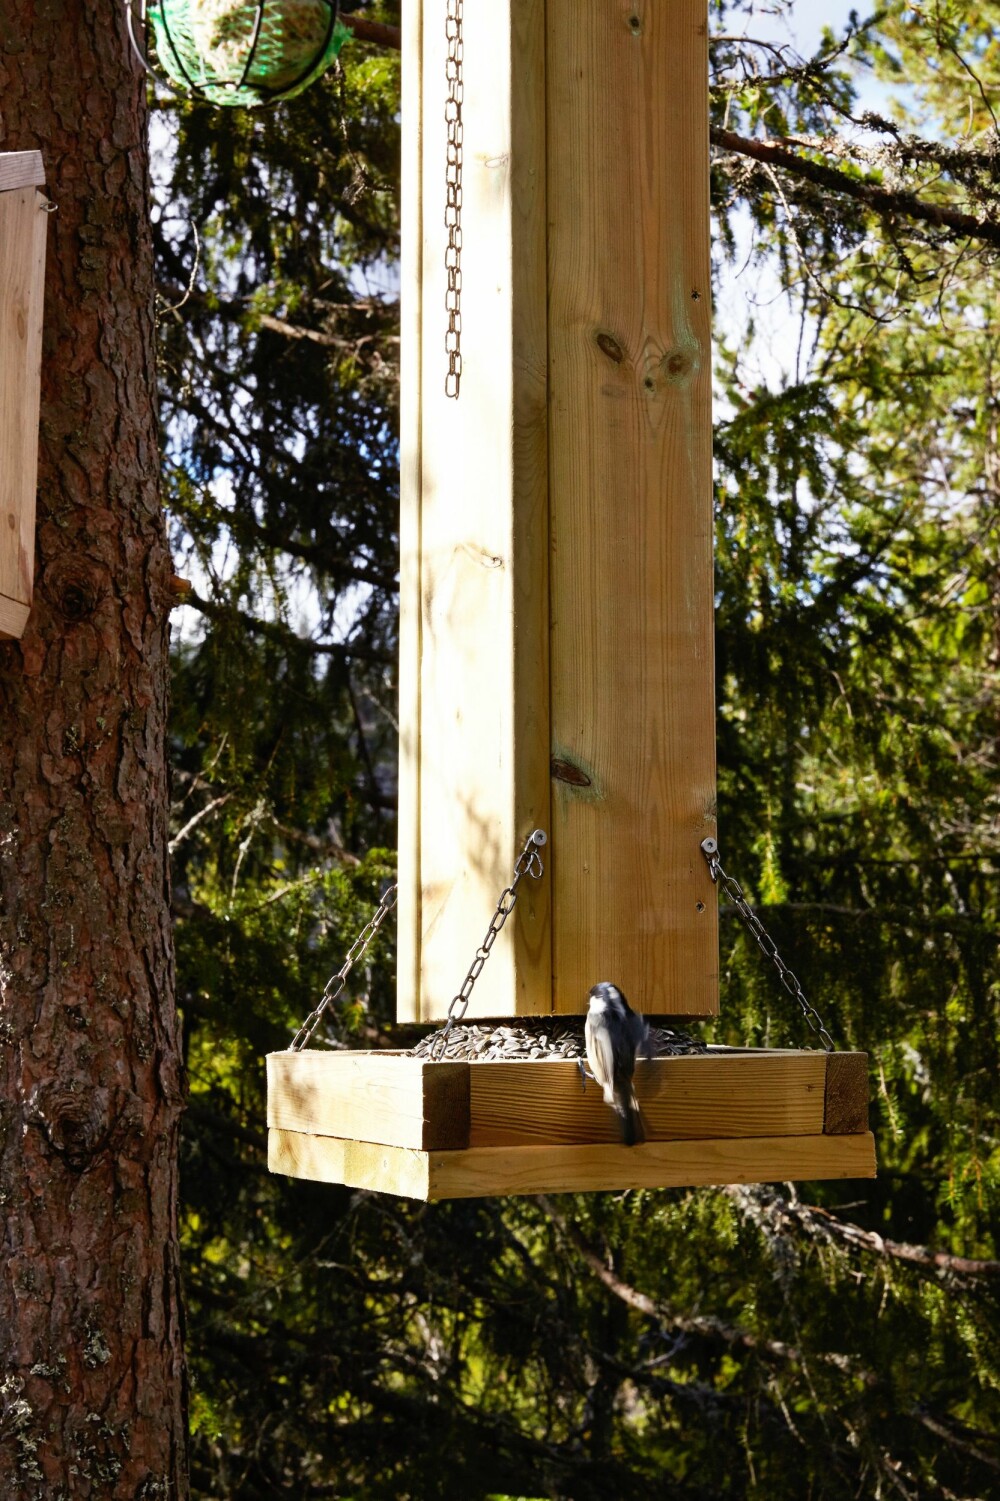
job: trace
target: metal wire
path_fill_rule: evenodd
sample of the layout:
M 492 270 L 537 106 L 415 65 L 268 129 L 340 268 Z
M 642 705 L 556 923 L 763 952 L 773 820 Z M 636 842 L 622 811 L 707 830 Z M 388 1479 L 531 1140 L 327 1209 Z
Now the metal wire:
M 464 94 L 463 65 L 463 0 L 448 0 L 446 16 L 446 86 L 445 120 L 447 136 L 445 225 L 447 232 L 447 244 L 445 257 L 447 330 L 445 344 L 448 361 L 445 389 L 446 397 L 458 398 L 462 369 L 461 342 L 461 292 L 463 128 L 462 109 Z
M 375 913 L 354 941 L 339 971 L 329 979 L 319 1002 L 300 1027 L 289 1046 L 289 1051 L 300 1050 L 311 1038 L 327 1008 L 337 999 L 353 966 L 365 953 L 386 917 L 396 905 L 398 884 L 394 882 L 383 894 Z
M 548 842 L 544 830 L 535 829 L 529 836 L 515 864 L 512 883 L 502 891 L 484 938 L 476 953 L 461 987 L 449 1004 L 446 1022 L 442 1030 L 435 1036 L 435 1057 L 445 1049 L 447 1038 L 454 1024 L 462 1020 L 467 1009 L 473 988 L 488 958 L 494 943 L 516 903 L 518 887 L 525 874 L 536 880 L 540 879 L 545 869 L 539 850 Z
M 516 903 L 518 887 L 525 874 L 536 880 L 543 874 L 544 866 L 539 851 L 548 841 L 544 831 L 536 828 L 529 836 L 515 864 L 513 880 L 502 892 L 489 926 L 460 990 L 450 1002 L 446 1024 L 439 1036 L 445 1040 L 454 1023 L 464 1016 L 472 991 L 495 941 Z M 310 1040 L 325 1012 L 342 991 L 352 967 L 365 953 L 386 917 L 396 905 L 399 884 L 394 883 L 383 894 L 375 913 L 354 941 L 340 969 L 328 981 L 319 1003 L 307 1017 L 290 1043 L 288 1051 L 299 1051 Z
M 808 1001 L 797 978 L 781 957 L 775 944 L 750 906 L 738 882 L 722 868 L 717 841 L 707 837 L 700 846 L 708 864 L 712 881 L 721 884 L 762 953 L 775 964 L 783 987 L 798 1003 L 809 1027 L 818 1036 L 827 1052 L 834 1051 L 835 1045 L 815 1007 Z

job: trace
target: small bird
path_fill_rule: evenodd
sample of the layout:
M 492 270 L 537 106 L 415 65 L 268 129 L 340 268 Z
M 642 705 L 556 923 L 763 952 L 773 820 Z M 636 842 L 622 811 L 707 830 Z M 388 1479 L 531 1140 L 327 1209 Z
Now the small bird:
M 609 982 L 600 982 L 589 991 L 589 1007 L 585 1025 L 585 1041 L 587 1058 L 594 1079 L 602 1088 L 605 1103 L 612 1107 L 621 1119 L 624 1143 L 630 1146 L 644 1139 L 640 1114 L 632 1082 L 637 1052 L 646 1046 L 648 1027 L 641 1015 L 632 1010 L 620 988 Z

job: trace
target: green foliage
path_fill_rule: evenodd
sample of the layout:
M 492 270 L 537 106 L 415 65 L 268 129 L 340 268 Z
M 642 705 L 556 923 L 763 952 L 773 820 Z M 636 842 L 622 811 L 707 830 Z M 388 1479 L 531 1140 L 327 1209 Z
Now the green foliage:
M 262 1055 L 288 1042 L 391 878 L 394 838 L 398 59 L 352 42 L 336 72 L 288 106 L 262 116 L 185 106 L 169 115 L 170 170 L 157 217 L 166 480 L 178 566 L 196 585 L 174 647 L 175 919 L 191 1095 L 183 1182 L 197 1495 L 247 1501 L 278 1497 L 790 1497 L 986 1498 L 1000 1471 L 998 1032 L 1000 537 L 995 249 L 909 213 L 904 194 L 985 214 L 997 141 L 989 110 L 999 67 L 992 5 L 889 8 L 805 61 L 743 39 L 714 42 L 714 122 L 898 194 L 894 211 L 726 148 L 713 163 L 719 281 L 747 259 L 774 270 L 803 328 L 796 372 L 764 380 L 751 348 L 717 330 L 717 558 L 721 850 L 841 1045 L 869 1050 L 881 1173 L 875 1184 L 712 1190 L 422 1206 L 267 1175 Z M 801 1046 L 803 1018 L 729 911 L 723 911 L 724 1041 Z M 328 1020 L 336 1041 L 376 1046 L 392 1019 L 392 938 L 383 936 Z M 857 69 L 907 88 L 905 101 L 858 131 Z M 740 39 L 749 6 L 714 5 L 713 31 Z

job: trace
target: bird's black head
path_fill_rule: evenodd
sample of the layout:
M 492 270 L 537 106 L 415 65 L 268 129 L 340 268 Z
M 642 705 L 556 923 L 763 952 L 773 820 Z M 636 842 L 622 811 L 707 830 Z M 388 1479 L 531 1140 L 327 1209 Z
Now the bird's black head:
M 588 996 L 591 1001 L 595 1000 L 611 1006 L 624 1008 L 626 1011 L 630 1009 L 625 995 L 617 986 L 610 982 L 600 982 L 591 988 Z

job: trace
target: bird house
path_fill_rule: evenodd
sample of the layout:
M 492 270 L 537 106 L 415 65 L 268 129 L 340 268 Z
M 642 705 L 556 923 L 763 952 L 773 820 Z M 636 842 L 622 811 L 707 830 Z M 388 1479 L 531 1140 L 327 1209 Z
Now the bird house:
M 0 638 L 22 636 L 32 601 L 40 388 L 41 349 L 47 202 L 38 189 L 44 184 L 42 157 L 37 151 L 0 153 Z
M 398 1019 L 440 1022 L 530 829 L 547 831 L 545 879 L 527 883 L 467 1002 L 470 1021 L 579 1015 L 595 981 L 612 979 L 646 1015 L 669 1020 L 718 1014 L 717 892 L 700 844 L 715 831 L 707 1 L 509 0 L 479 6 L 456 0 L 409 0 L 404 8 L 402 453 Z M 270 1165 L 274 1171 L 424 1197 L 873 1175 L 865 1055 L 710 1048 L 693 1055 L 650 1058 L 636 1077 L 647 1140 L 626 1148 L 596 1088 L 583 1089 L 575 1063 L 554 1057 L 457 1062 L 396 1054 L 286 1052 L 269 1057 Z

